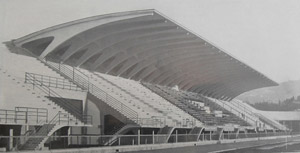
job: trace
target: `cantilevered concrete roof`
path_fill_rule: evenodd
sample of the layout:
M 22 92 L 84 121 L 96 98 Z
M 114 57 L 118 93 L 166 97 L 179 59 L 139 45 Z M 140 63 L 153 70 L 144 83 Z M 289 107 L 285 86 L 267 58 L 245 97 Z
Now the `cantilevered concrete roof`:
M 216 46 L 158 12 L 154 10 L 143 10 L 139 11 L 125 12 L 91 17 L 70 22 L 45 29 L 11 41 L 6 43 L 10 48 L 11 52 L 29 55 L 24 52 L 24 49 L 29 50 L 40 58 L 55 59 L 55 61 L 67 64 L 72 66 L 131 79 L 141 81 L 168 86 L 178 85 L 180 89 L 196 92 L 212 97 L 226 99 L 231 99 L 242 93 L 253 89 L 277 85 L 277 83 L 226 53 L 220 48 Z

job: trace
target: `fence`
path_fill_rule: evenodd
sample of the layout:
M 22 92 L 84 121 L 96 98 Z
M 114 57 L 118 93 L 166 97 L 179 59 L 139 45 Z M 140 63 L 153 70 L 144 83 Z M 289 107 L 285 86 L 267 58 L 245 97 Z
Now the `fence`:
M 80 135 L 58 136 L 48 136 L 48 140 L 45 144 L 45 147 L 48 147 L 50 149 L 56 149 L 86 147 L 88 147 L 95 146 L 93 147 L 110 146 L 139 145 L 155 144 L 172 143 L 188 142 L 207 141 L 230 140 L 235 140 L 249 138 L 259 138 L 275 136 L 290 136 L 294 137 L 299 136 L 300 133 L 289 133 L 285 132 L 269 133 L 241 133 L 238 135 L 235 133 L 224 133 L 220 136 L 219 134 L 210 132 L 212 133 L 202 133 L 201 135 L 195 134 L 171 134 L 167 142 L 168 135 L 158 135 L 154 134 L 142 135 L 144 134 L 138 135 Z M 21 144 L 25 142 L 29 137 L 37 139 L 44 138 L 44 136 L 0 136 L 0 147 L 7 147 L 8 151 L 10 149 L 16 148 L 16 144 Z

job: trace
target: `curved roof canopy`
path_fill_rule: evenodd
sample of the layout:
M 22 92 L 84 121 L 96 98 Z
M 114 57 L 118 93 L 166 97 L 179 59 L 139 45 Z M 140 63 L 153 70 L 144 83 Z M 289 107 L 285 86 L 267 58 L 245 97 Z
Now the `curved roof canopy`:
M 258 88 L 277 85 L 276 83 L 260 73 L 229 55 L 207 41 L 154 10 L 144 10 L 140 11 L 125 12 L 91 17 L 70 22 L 45 29 L 6 43 L 12 52 L 23 54 L 27 54 L 19 49 L 25 49 L 30 51 L 41 58 L 55 59 L 55 61 L 90 70 L 145 82 L 167 86 L 172 86 L 177 85 L 181 89 L 189 91 L 196 92 L 212 97 L 224 99 L 231 99 L 246 91 Z

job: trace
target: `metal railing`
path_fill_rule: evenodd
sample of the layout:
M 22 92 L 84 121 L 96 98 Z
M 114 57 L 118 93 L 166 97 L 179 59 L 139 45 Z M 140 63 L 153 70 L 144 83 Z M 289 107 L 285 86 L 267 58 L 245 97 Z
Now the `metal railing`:
M 26 143 L 27 143 L 31 144 L 28 146 L 32 146 L 34 145 L 35 149 L 37 148 L 44 139 L 48 138 L 49 132 L 51 132 L 56 127 L 54 126 L 63 125 L 67 125 L 65 126 L 71 125 L 78 124 L 77 119 L 76 117 L 72 116 L 68 113 L 66 113 L 58 112 L 48 123 L 38 126 L 38 128 L 34 131 L 29 132 L 31 133 L 19 137 L 23 137 L 21 142 L 20 140 L 16 142 L 16 146 L 15 149 L 18 150 L 26 149 L 27 150 L 29 148 L 26 148 Z
M 259 121 L 257 118 L 257 120 L 251 115 L 250 114 L 246 115 L 244 115 L 248 113 L 246 112 L 245 112 L 242 110 L 235 108 L 232 106 L 224 102 L 220 101 L 216 99 L 211 99 L 207 97 L 204 97 L 208 100 L 212 102 L 217 104 L 222 107 L 228 111 L 229 111 L 237 116 L 242 119 L 249 123 L 251 122 L 252 125 L 256 125 L 257 121 Z M 251 116 L 253 117 L 248 117 Z
M 63 64 L 52 62 L 50 61 L 56 61 L 49 58 L 48 58 L 44 60 L 43 59 L 39 59 L 40 61 L 49 67 L 65 77 L 65 78 L 69 80 L 79 87 L 83 90 L 86 90 L 96 97 L 103 101 L 111 107 L 118 111 L 134 122 L 137 122 L 138 117 L 138 113 L 136 112 L 132 109 L 116 99 L 90 82 L 89 77 L 75 68 L 71 68 L 68 66 Z
M 162 118 L 164 117 L 154 116 L 156 117 L 148 118 L 139 118 L 138 120 L 138 124 L 145 126 L 146 126 L 163 127 L 166 125 L 166 117 Z M 103 77 L 96 73 L 94 73 L 92 74 L 99 78 L 103 80 L 113 86 L 114 86 L 123 92 L 124 92 L 130 96 L 148 107 L 153 108 L 151 109 L 157 110 L 162 109 L 154 106 L 146 102 L 142 99 L 136 96 L 130 92 L 120 86 L 109 80 Z M 180 127 L 178 126 L 186 125 L 185 127 L 189 125 L 190 125 L 185 122 L 179 121 L 173 123 L 173 126 Z M 173 118 L 172 116 L 169 117 Z M 175 120 L 177 120 L 176 118 Z
M 73 124 L 71 125 L 78 124 L 78 119 L 76 117 L 72 116 L 68 113 L 66 113 L 58 112 L 52 119 L 47 125 L 46 123 L 47 129 L 47 133 L 51 131 L 52 129 L 48 127 L 51 127 L 51 125 L 68 125 Z
M 135 122 L 136 122 L 138 118 L 138 113 L 133 110 L 111 96 L 107 93 L 102 90 L 91 83 L 89 81 L 89 77 L 84 74 L 73 67 L 71 68 L 58 62 L 57 60 L 47 57 L 43 59 L 26 49 L 22 49 L 25 51 L 33 57 L 34 57 L 41 62 L 50 68 L 66 78 L 82 89 L 85 90 L 89 91 L 90 93 L 106 103 L 111 107 L 115 109 L 126 116 L 126 117 Z M 50 61 L 56 61 L 59 63 L 52 62 Z
M 37 81 L 37 83 L 39 82 L 43 84 L 45 86 L 57 88 L 64 89 L 79 91 L 82 90 L 82 89 L 78 87 L 78 86 L 66 79 L 65 79 L 49 76 L 39 74 L 31 73 L 26 72 L 26 75 L 29 75 L 34 77 Z
M 16 121 L 20 120 L 16 118 L 18 118 L 16 115 L 16 114 L 15 110 L 10 110 L 0 109 L 0 122 L 9 123 L 16 123 Z M 25 123 L 25 120 L 24 121 Z
M 12 110 L 0 109 L 0 122 L 6 123 L 23 124 L 29 124 L 27 123 L 34 124 L 39 124 L 47 123 L 48 121 L 48 110 L 44 108 L 23 107 L 15 107 L 15 110 Z
M 281 130 L 287 130 L 287 128 L 285 126 L 274 120 L 272 120 L 266 117 L 258 112 L 256 113 L 251 110 L 255 108 L 252 107 L 251 109 L 251 106 L 243 102 L 241 102 L 233 101 L 233 104 L 234 102 L 236 106 L 239 107 L 243 108 L 245 111 L 250 113 L 254 115 L 260 119 L 262 121 L 260 122 L 266 123 L 274 128 L 277 128 Z
M 183 122 L 185 121 L 179 122 L 179 123 L 181 127 L 188 127 L 186 126 L 192 127 L 196 126 L 197 122 L 197 118 L 199 120 L 201 120 L 189 111 L 185 110 L 185 108 L 181 107 L 183 106 L 178 105 L 182 103 L 180 102 L 176 99 L 175 98 L 164 93 L 163 92 L 160 88 L 157 88 L 157 86 L 150 86 L 146 83 L 142 82 L 141 84 L 146 88 L 155 93 L 172 104 L 178 108 L 182 110 L 190 115 L 195 118 L 195 119 L 187 121 Z M 176 125 L 178 126 L 177 123 Z
M 277 128 L 281 130 L 288 130 L 285 126 L 280 124 L 281 123 L 277 123 L 270 119 L 266 117 L 265 116 L 258 113 L 255 114 L 259 117 L 260 121 L 261 120 L 272 126 L 272 127 L 276 129 Z
M 43 85 L 45 84 L 39 80 L 35 79 L 35 75 L 26 72 L 25 75 L 25 83 L 28 83 L 33 85 L 33 88 L 36 87 L 46 94 L 50 97 L 54 97 L 58 99 L 55 99 L 60 103 L 57 105 L 61 105 L 63 109 L 67 109 L 69 110 L 65 110 L 70 113 L 80 120 L 82 122 L 86 124 L 92 124 L 92 117 L 93 116 L 89 115 L 82 114 L 82 112 L 78 110 L 76 106 L 71 104 L 70 102 L 48 87 L 47 85 Z
M 232 100 L 230 104 L 232 104 L 232 106 L 223 101 L 218 101 L 220 102 L 224 105 L 222 106 L 226 105 L 232 109 L 240 113 L 240 114 L 242 113 L 246 115 L 248 115 L 248 119 L 252 120 L 253 122 L 254 120 L 257 121 L 258 123 L 269 124 L 267 125 L 271 126 L 276 129 L 277 128 L 281 130 L 285 130 L 286 128 L 282 125 L 281 124 L 271 120 L 262 115 L 258 113 L 255 113 L 251 110 L 252 109 L 247 107 L 242 104 L 242 105 L 236 101 L 234 100 Z M 234 108 L 232 107 L 236 107 L 236 109 Z M 252 119 L 255 118 L 257 119 Z M 249 117 L 250 116 L 252 117 Z
M 37 124 L 38 123 L 41 124 L 44 120 L 44 123 L 47 123 L 48 121 L 48 109 L 44 108 L 40 108 L 24 107 L 15 107 L 16 116 L 19 117 L 26 119 L 26 124 L 28 121 L 32 121 L 35 120 Z
M 115 140 L 113 135 L 80 135 L 58 136 L 29 136 L 30 139 L 34 139 L 38 140 L 42 138 L 48 140 L 45 146 L 49 147 L 50 150 L 60 148 L 60 149 L 69 148 L 87 147 L 91 146 L 95 147 L 98 146 L 98 147 L 110 145 L 111 146 L 126 146 L 124 145 L 131 146 L 136 145 L 159 144 L 171 143 L 194 142 L 205 142 L 212 141 L 216 142 L 220 140 L 236 140 L 249 139 L 249 141 L 257 140 L 266 141 L 262 138 L 267 137 L 274 137 L 274 136 L 278 137 L 280 136 L 288 141 L 290 141 L 294 139 L 298 139 L 300 133 L 293 133 L 281 132 L 275 133 L 241 133 L 237 135 L 236 133 L 223 133 L 221 136 L 217 133 L 201 133 L 200 135 L 196 134 L 172 134 L 167 141 L 168 135 L 152 134 L 144 135 L 146 134 L 136 135 L 118 135 Z M 21 144 L 21 140 L 23 142 L 28 139 L 28 136 L 0 136 L 0 140 L 1 139 L 9 145 L 10 140 L 14 140 L 13 148 L 17 144 Z M 51 143 L 55 141 L 57 143 Z

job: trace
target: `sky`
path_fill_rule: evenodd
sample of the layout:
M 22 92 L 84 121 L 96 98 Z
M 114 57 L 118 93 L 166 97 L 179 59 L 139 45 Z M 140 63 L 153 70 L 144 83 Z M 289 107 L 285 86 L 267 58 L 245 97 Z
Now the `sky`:
M 48 1 L 44 0 L 0 0 L 0 41 L 2 42 L 18 38 L 33 32 L 59 24 L 74 20 L 92 16 L 110 13 L 146 9 L 155 9 L 211 42 L 226 52 L 262 73 L 277 82 L 300 79 L 300 0 L 183 0 L 81 0 L 54 0 Z M 0 49 L 4 47 L 1 43 Z

